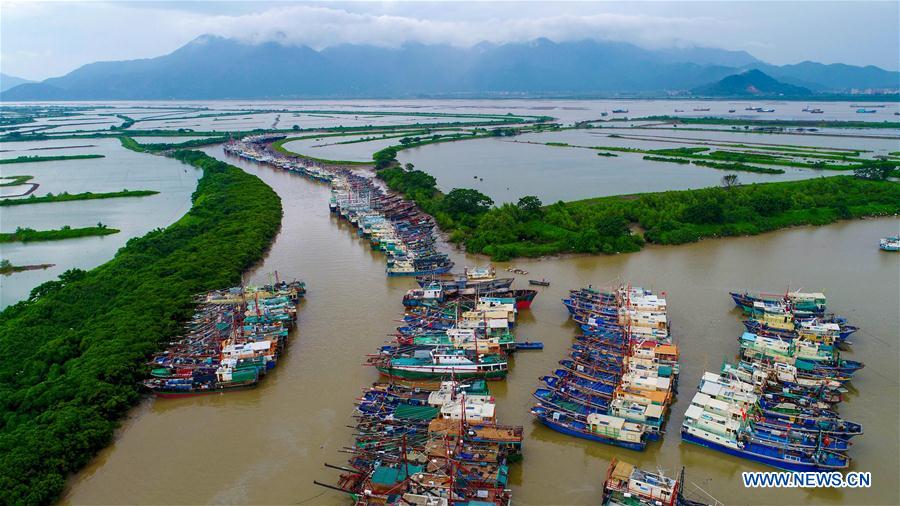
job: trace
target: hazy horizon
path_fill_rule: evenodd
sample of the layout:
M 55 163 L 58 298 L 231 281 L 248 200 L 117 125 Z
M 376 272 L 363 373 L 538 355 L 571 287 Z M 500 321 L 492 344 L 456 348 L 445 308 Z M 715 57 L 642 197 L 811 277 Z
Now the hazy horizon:
M 898 46 L 900 2 L 562 2 L 339 2 L 28 2 L 3 0 L 2 4 L 0 72 L 36 81 L 63 75 L 85 64 L 101 61 L 149 58 L 169 53 L 201 35 L 211 34 L 253 42 L 277 41 L 286 44 L 307 45 L 316 49 L 345 43 L 396 47 L 408 42 L 470 46 L 483 41 L 495 43 L 520 42 L 543 37 L 559 42 L 588 39 L 628 42 L 647 48 L 696 46 L 744 51 L 765 62 L 781 65 L 808 61 L 878 66 L 888 70 L 898 70 L 900 57 Z

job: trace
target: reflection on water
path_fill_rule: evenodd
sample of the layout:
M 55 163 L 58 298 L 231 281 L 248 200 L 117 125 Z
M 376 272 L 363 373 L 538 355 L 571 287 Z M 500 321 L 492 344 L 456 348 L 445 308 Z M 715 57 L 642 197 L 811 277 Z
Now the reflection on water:
M 614 455 L 651 470 L 658 466 L 673 475 L 685 464 L 689 479 L 728 504 L 897 504 L 898 434 L 898 305 L 900 256 L 878 252 L 876 239 L 900 229 L 897 218 L 838 223 L 820 228 L 798 228 L 756 237 L 709 241 L 677 247 L 649 247 L 640 253 L 614 256 L 572 256 L 515 262 L 533 278 L 548 278 L 553 286 L 541 289 L 529 316 L 523 314 L 517 331 L 522 339 L 544 341 L 545 350 L 517 355 L 507 381 L 490 384 L 497 401 L 500 421 L 526 426 L 525 460 L 512 468 L 511 483 L 518 504 L 598 504 L 605 467 Z M 362 387 L 378 379 L 374 370 L 360 366 L 365 354 L 373 352 L 397 324 L 402 293 L 414 284 L 410 279 L 385 278 L 383 258 L 328 212 L 328 188 L 293 175 L 230 158 L 230 162 L 260 176 L 282 196 L 285 216 L 282 229 L 266 259 L 249 276 L 257 282 L 270 271 L 307 280 L 310 292 L 299 308 L 299 323 L 282 363 L 257 389 L 210 397 L 146 401 L 134 410 L 114 443 L 84 470 L 71 479 L 64 504 L 196 504 L 200 503 L 309 504 L 348 504 L 346 496 L 314 486 L 312 480 L 333 482 L 337 474 L 321 466 L 325 462 L 342 465 L 348 456 L 340 450 L 352 442 L 352 406 Z M 862 326 L 850 358 L 867 362 L 840 413 L 865 425 L 866 434 L 853 441 L 853 470 L 873 472 L 875 488 L 843 491 L 755 490 L 750 496 L 740 483 L 740 471 L 766 468 L 702 448 L 681 444 L 677 429 L 703 370 L 713 370 L 738 351 L 737 338 L 742 328 L 727 292 L 731 289 L 782 289 L 788 286 L 827 292 L 831 308 Z M 619 278 L 667 292 L 673 332 L 682 348 L 682 369 L 679 394 L 665 439 L 638 453 L 563 436 L 532 422 L 528 410 L 538 377 L 552 371 L 569 346 L 575 329 L 559 299 L 570 289 L 589 283 L 599 285 Z M 480 264 L 486 260 L 453 253 L 458 266 Z M 220 148 L 205 149 L 223 159 Z

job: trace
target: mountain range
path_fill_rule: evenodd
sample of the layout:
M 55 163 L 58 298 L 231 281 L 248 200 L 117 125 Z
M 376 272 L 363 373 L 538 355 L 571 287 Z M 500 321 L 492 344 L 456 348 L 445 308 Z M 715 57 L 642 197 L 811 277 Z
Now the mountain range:
M 271 42 L 256 44 L 205 34 L 167 55 L 148 59 L 102 62 L 85 65 L 65 75 L 40 82 L 21 84 L 0 94 L 0 100 L 82 100 L 316 98 L 383 98 L 506 96 L 662 96 L 691 93 L 717 81 L 748 70 L 759 70 L 783 83 L 821 93 L 841 92 L 853 88 L 900 88 L 900 73 L 873 67 L 805 62 L 794 65 L 775 66 L 758 60 L 746 52 L 694 47 L 650 50 L 622 42 L 587 40 L 560 43 L 541 38 L 529 42 L 497 44 L 483 43 L 467 48 L 409 43 L 395 49 L 366 45 L 339 45 L 316 50 L 306 46 Z
M 22 78 L 2 73 L 0 73 L 0 92 L 10 89 L 21 84 L 28 83 L 32 82 L 32 81 Z

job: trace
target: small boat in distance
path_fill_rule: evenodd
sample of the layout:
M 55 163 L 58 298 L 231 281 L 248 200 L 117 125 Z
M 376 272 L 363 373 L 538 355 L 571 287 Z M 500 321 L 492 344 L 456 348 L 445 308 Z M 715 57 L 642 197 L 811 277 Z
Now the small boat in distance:
M 615 114 L 624 114 L 629 112 L 628 109 L 614 109 L 612 112 Z
M 877 110 L 875 109 L 870 109 L 860 108 L 856 110 L 856 113 L 867 114 L 872 114 L 877 112 Z
M 879 246 L 881 250 L 886 251 L 895 252 L 900 251 L 900 236 L 889 236 L 881 239 Z
M 729 109 L 728 111 L 729 113 L 733 113 L 737 111 L 734 109 Z
M 693 111 L 696 112 L 706 112 L 710 111 L 710 108 L 694 108 Z
M 674 112 L 676 113 L 680 113 L 685 111 L 682 109 L 675 109 Z
M 540 286 L 550 286 L 550 282 L 544 279 L 540 279 L 542 280 L 529 280 L 529 285 Z

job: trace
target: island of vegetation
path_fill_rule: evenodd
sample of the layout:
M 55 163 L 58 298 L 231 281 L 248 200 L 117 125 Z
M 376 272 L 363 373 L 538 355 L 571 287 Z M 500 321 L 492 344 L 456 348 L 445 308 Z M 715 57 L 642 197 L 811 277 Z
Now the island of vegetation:
M 120 232 L 120 230 L 108 227 L 102 223 L 98 223 L 95 227 L 72 228 L 67 225 L 55 230 L 37 230 L 19 227 L 12 233 L 0 233 L 0 243 L 17 242 L 28 242 L 60 240 L 82 237 L 111 235 Z
M 4 159 L 0 160 L 0 164 L 26 163 L 71 160 L 104 158 L 106 155 L 94 154 L 84 154 L 82 155 L 68 155 L 46 156 L 20 156 L 13 158 Z
M 20 266 L 14 265 L 7 259 L 0 260 L 0 275 L 8 275 L 17 272 L 32 270 L 43 270 L 54 266 L 56 264 L 47 264 L 25 265 Z
M 104 199 L 126 197 L 137 197 L 154 195 L 159 193 L 158 191 L 148 190 L 126 190 L 115 192 L 97 193 L 87 192 L 72 194 L 65 192 L 55 195 L 49 192 L 47 195 L 39 197 L 32 195 L 28 198 L 0 200 L 0 206 L 9 206 L 44 203 L 85 200 Z
M 177 151 L 172 156 L 203 170 L 189 213 L 173 225 L 130 240 L 109 262 L 89 271 L 73 269 L 35 288 L 28 299 L 0 312 L 0 457 L 0 487 L 5 504 L 49 504 L 63 491 L 66 476 L 84 466 L 97 451 L 109 443 L 120 418 L 140 399 L 139 382 L 147 374 L 146 358 L 180 330 L 180 325 L 193 314 L 195 293 L 239 284 L 241 273 L 260 259 L 279 230 L 282 212 L 279 196 L 258 178 L 197 151 Z

